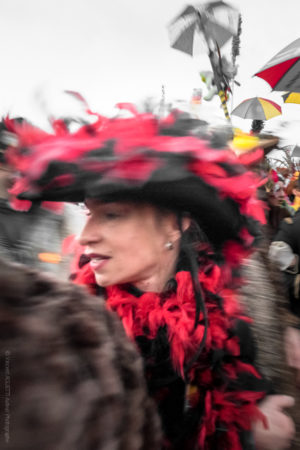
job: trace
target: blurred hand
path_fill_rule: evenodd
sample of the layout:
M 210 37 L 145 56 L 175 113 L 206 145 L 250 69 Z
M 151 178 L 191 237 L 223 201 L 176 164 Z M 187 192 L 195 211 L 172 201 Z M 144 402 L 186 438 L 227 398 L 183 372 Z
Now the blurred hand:
M 282 410 L 294 406 L 294 400 L 292 397 L 283 395 L 269 395 L 260 403 L 259 408 L 262 413 L 266 416 L 268 423 L 268 429 L 265 429 L 261 422 L 255 422 L 253 426 L 253 431 L 256 447 L 257 450 L 282 450 L 290 448 L 291 442 L 295 434 L 295 427 L 292 419 Z
M 291 367 L 297 369 L 297 379 L 300 383 L 300 330 L 292 327 L 287 327 L 284 337 L 284 343 L 286 356 L 287 360 L 287 364 Z

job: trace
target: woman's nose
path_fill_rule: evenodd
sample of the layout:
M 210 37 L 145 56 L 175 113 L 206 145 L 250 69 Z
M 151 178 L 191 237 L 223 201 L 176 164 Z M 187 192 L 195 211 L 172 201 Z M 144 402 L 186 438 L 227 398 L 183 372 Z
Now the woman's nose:
M 84 246 L 89 245 L 92 243 L 98 242 L 101 239 L 100 234 L 100 227 L 98 222 L 97 224 L 91 219 L 92 218 L 88 219 L 79 237 L 79 243 Z

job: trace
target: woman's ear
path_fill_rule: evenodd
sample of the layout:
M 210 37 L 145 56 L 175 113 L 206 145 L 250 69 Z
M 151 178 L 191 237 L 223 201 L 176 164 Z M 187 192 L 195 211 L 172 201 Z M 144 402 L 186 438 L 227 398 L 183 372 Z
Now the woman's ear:
M 182 231 L 185 231 L 190 227 L 191 223 L 191 217 L 189 216 L 184 216 L 182 219 L 181 223 L 182 227 Z
M 180 217 L 180 223 L 178 216 L 174 214 L 173 213 L 171 218 L 170 216 L 171 222 L 170 220 L 169 235 L 170 241 L 173 242 L 180 240 L 182 232 L 186 231 L 190 226 L 191 224 L 191 219 L 188 215 Z

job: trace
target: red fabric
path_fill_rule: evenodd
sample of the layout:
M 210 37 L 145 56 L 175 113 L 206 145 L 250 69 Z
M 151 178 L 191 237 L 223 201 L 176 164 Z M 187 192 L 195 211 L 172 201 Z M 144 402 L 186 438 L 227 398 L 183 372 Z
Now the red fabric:
M 138 112 L 135 106 L 131 103 L 118 103 L 117 102 L 116 107 L 120 109 L 127 110 L 133 114 L 133 115 L 137 115 L 138 113 Z
M 79 240 L 77 235 L 73 234 L 65 238 L 62 243 L 62 253 L 64 257 L 70 260 L 70 278 L 74 283 L 85 287 L 90 294 L 96 294 L 96 282 L 94 274 L 90 267 L 88 258 L 84 258 L 84 247 L 80 245 Z M 85 261 L 82 264 L 82 259 Z
M 56 135 L 64 135 L 68 133 L 68 128 L 65 122 L 61 119 L 55 119 L 57 120 L 52 120 L 52 127 Z
M 84 97 L 79 92 L 70 90 L 65 90 L 65 94 L 66 93 L 72 96 L 80 102 L 81 102 L 84 108 L 86 113 L 90 115 L 94 115 L 98 117 L 98 121 L 102 122 L 103 120 L 103 116 L 102 116 L 96 112 L 90 110 L 88 103 Z
M 264 152 L 263 149 L 257 149 L 252 151 L 243 153 L 238 156 L 238 158 L 241 164 L 245 166 L 250 166 L 258 163 L 258 161 L 262 160 L 264 156 Z
M 28 211 L 30 210 L 32 206 L 32 202 L 27 200 L 21 200 L 14 196 L 12 196 L 9 201 L 11 207 L 16 210 L 19 211 Z M 41 203 L 41 208 L 47 210 L 56 214 L 59 215 L 63 214 L 64 210 L 64 203 L 60 202 L 47 202 L 45 201 Z
M 26 184 L 24 183 L 24 179 L 17 179 L 13 186 L 9 191 L 10 197 L 10 204 L 13 209 L 21 211 L 29 211 L 32 206 L 32 201 L 18 199 L 17 196 L 19 193 L 24 192 L 24 186 L 26 188 Z M 45 201 L 41 203 L 41 208 L 45 209 L 59 215 L 63 214 L 64 208 L 64 202 L 53 202 Z
M 271 67 L 255 74 L 257 76 L 263 79 L 269 83 L 272 88 L 275 88 L 276 85 L 287 71 L 298 61 L 299 57 L 296 57 Z
M 145 157 L 145 155 L 141 154 L 133 154 L 124 159 L 117 163 L 111 163 L 109 173 L 109 178 L 113 180 L 114 179 L 122 179 L 126 180 L 130 179 L 134 184 L 134 181 L 138 180 L 142 181 L 150 177 L 154 170 L 160 169 L 158 168 L 162 166 L 162 161 L 159 159 L 155 160 L 154 158 L 150 159 Z M 92 160 L 82 164 L 82 168 L 91 172 L 98 172 L 104 169 L 109 170 L 109 164 L 107 163 L 95 162 Z
M 270 172 L 271 178 L 274 183 L 277 183 L 279 180 L 278 174 L 273 168 Z
M 29 211 L 32 205 L 32 202 L 30 201 L 25 200 L 21 200 L 14 196 L 13 196 L 9 199 L 9 203 L 12 209 L 19 211 Z

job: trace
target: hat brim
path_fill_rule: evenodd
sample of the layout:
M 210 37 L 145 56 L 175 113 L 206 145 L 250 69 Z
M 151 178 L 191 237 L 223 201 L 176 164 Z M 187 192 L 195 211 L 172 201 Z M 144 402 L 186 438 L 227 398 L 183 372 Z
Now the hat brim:
M 236 238 L 245 224 L 245 216 L 240 215 L 237 203 L 229 198 L 221 198 L 217 190 L 196 176 L 190 176 L 180 180 L 160 181 L 149 181 L 139 185 L 134 185 L 123 182 L 103 182 L 99 177 L 89 181 L 84 185 L 80 183 L 71 187 L 59 188 L 44 193 L 42 197 L 32 192 L 23 193 L 19 198 L 35 201 L 49 201 L 82 202 L 89 198 L 98 199 L 102 201 L 127 201 L 148 202 L 154 205 L 178 212 L 188 212 L 197 222 L 215 248 L 220 248 L 227 241 Z

